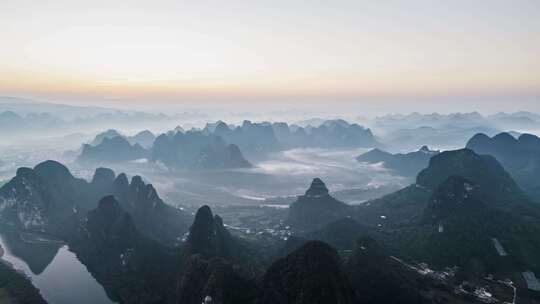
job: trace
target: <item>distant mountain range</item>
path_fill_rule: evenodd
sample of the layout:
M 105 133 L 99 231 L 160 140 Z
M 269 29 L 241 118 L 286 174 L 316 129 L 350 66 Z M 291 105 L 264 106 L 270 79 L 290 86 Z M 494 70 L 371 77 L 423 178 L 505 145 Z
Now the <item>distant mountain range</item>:
M 33 100 L 0 96 L 0 134 L 9 139 L 16 139 L 23 134 L 27 138 L 50 136 L 62 136 L 74 133 L 83 132 L 87 133 L 102 129 L 104 125 L 110 128 L 130 128 L 135 124 L 157 125 L 172 124 L 176 121 L 205 115 L 196 113 L 182 113 L 170 115 L 149 113 L 148 112 L 123 110 L 90 106 L 78 106 L 38 102 Z
M 255 123 L 247 120 L 237 126 L 220 121 L 209 123 L 202 129 L 193 129 L 186 131 L 180 127 L 165 133 L 160 140 L 159 145 L 167 145 L 165 138 L 169 139 L 171 149 L 176 135 L 182 133 L 193 139 L 195 143 L 183 143 L 195 145 L 193 150 L 200 150 L 199 144 L 200 140 L 195 140 L 199 135 L 220 137 L 226 145 L 235 145 L 228 149 L 210 145 L 209 151 L 203 152 L 206 158 L 208 154 L 218 158 L 235 157 L 236 151 L 240 152 L 242 158 L 255 160 L 267 157 L 269 153 L 295 148 L 320 148 L 343 149 L 366 147 L 376 147 L 376 149 L 358 157 L 358 161 L 364 161 L 369 163 L 384 162 L 386 167 L 403 176 L 414 177 L 419 170 L 425 166 L 429 153 L 436 153 L 436 150 L 422 149 L 416 152 L 394 154 L 392 158 L 387 151 L 409 150 L 415 145 L 431 144 L 446 149 L 465 146 L 466 139 L 480 133 L 496 134 L 500 128 L 509 127 L 495 121 L 525 118 L 534 122 L 537 118 L 536 114 L 520 112 L 511 114 L 500 113 L 492 116 L 483 116 L 477 113 L 459 113 L 446 115 L 436 114 L 427 115 L 414 113 L 409 115 L 389 115 L 376 118 L 373 123 L 381 133 L 377 137 L 367 128 L 339 119 L 322 121 L 316 126 L 309 126 L 302 127 L 281 122 L 265 122 Z M 123 137 L 132 145 L 137 144 L 150 151 L 157 137 L 149 131 L 145 130 L 131 137 L 123 135 L 115 130 L 108 130 L 97 135 L 90 144 L 97 147 L 104 138 Z M 191 155 L 192 163 L 177 165 L 183 162 L 190 162 L 185 159 L 172 160 L 163 153 L 149 152 L 150 156 L 159 154 L 164 164 L 176 162 L 176 167 L 224 168 L 243 167 L 241 160 L 235 165 L 233 160 L 215 160 L 216 164 L 195 164 L 202 161 L 193 161 L 197 156 Z M 132 155 L 142 155 L 141 151 L 135 147 L 130 148 L 126 146 L 125 153 L 119 153 L 115 157 L 125 160 L 132 160 Z M 111 157 L 103 156 L 104 160 Z M 520 136 L 518 132 L 511 133 Z M 198 154 L 192 151 L 188 154 Z
M 226 143 L 220 136 L 212 135 L 208 135 L 200 131 L 189 131 L 185 133 L 177 132 L 174 134 L 163 134 L 157 137 L 152 148 L 150 157 L 152 161 L 160 162 L 170 168 L 212 169 L 243 168 L 251 167 L 251 165 L 244 157 L 237 145 Z
M 42 135 L 51 133 L 64 135 L 75 132 L 93 130 L 103 125 L 116 126 L 130 126 L 131 124 L 145 122 L 150 123 L 160 121 L 175 120 L 176 118 L 158 114 L 119 112 L 121 111 L 100 113 L 93 116 L 87 116 L 75 118 L 70 121 L 47 112 L 30 113 L 25 115 L 21 115 L 12 111 L 0 112 L 0 125 L 2 134 L 9 135 L 14 133 L 31 132 L 37 132 Z M 87 113 L 81 110 L 81 115 Z
M 92 146 L 96 146 L 102 143 L 105 138 L 110 139 L 117 137 L 121 137 L 126 139 L 129 143 L 133 145 L 138 144 L 143 147 L 147 149 L 152 146 L 156 137 L 153 133 L 148 130 L 141 131 L 133 136 L 127 136 L 123 135 L 118 131 L 113 129 L 109 129 L 96 135 L 94 139 L 88 144 Z
M 254 123 L 246 120 L 239 126 L 232 126 L 220 121 L 213 124 L 207 124 L 203 131 L 223 137 L 226 141 L 237 145 L 249 155 L 258 155 L 269 152 L 295 148 L 305 148 L 309 147 L 328 148 L 344 148 L 367 147 L 377 146 L 378 143 L 371 131 L 357 124 L 351 124 L 343 120 L 328 120 L 316 127 L 309 126 L 305 127 L 301 127 L 297 125 L 289 125 L 283 122 L 269 123 L 270 122 Z
M 404 154 L 400 153 L 394 154 L 378 149 L 373 149 L 357 157 L 356 160 L 360 162 L 365 162 L 371 164 L 382 163 L 384 167 L 389 169 L 400 175 L 409 177 L 417 175 L 422 169 L 426 168 L 432 156 L 437 155 L 439 151 L 430 150 L 427 146 L 423 146 L 417 151 Z
M 38 113 L 48 113 L 50 114 L 55 113 L 59 119 L 65 120 L 69 120 L 81 117 L 81 112 L 88 116 L 91 116 L 119 111 L 116 109 L 92 106 L 81 106 L 61 104 L 57 103 L 41 102 L 31 99 L 14 97 L 4 96 L 0 96 L 0 112 L 7 111 L 15 112 L 22 116 Z
M 513 128 L 520 129 L 537 128 L 540 124 L 540 114 L 522 111 L 521 112 L 507 113 L 502 112 L 491 115 L 483 115 L 477 112 L 441 114 L 437 113 L 425 114 L 418 113 L 402 114 L 393 114 L 376 117 L 374 120 L 375 125 L 382 128 L 386 128 L 401 129 L 410 128 L 411 125 L 424 126 L 435 128 L 453 126 L 459 126 L 463 128 L 470 128 L 482 125 L 487 127 L 498 128 Z
M 223 122 L 219 121 L 215 125 L 207 124 L 203 130 L 204 133 L 211 134 L 219 136 L 229 143 L 237 145 L 243 152 L 253 156 L 270 151 L 274 151 L 278 149 L 278 141 L 274 132 L 274 131 L 270 125 L 262 123 L 253 123 L 249 121 L 244 121 L 242 125 L 237 127 L 229 126 Z
M 427 145 L 441 149 L 454 149 L 465 146 L 466 140 L 479 132 L 492 136 L 503 131 L 516 130 L 512 132 L 517 134 L 525 130 L 540 130 L 540 115 L 528 112 L 502 113 L 486 116 L 476 112 L 471 113 L 463 113 L 441 114 L 437 113 L 427 114 L 414 113 L 408 114 L 396 114 L 381 116 L 366 122 L 377 132 L 380 141 L 384 144 L 385 148 L 395 151 L 409 151 L 423 145 Z
M 251 166 L 237 146 L 233 144 L 228 144 L 219 136 L 207 134 L 201 131 L 193 130 L 185 132 L 181 130 L 173 131 L 162 134 L 156 138 L 150 131 L 143 131 L 131 137 L 124 136 L 115 130 L 108 130 L 97 135 L 90 144 L 84 144 L 77 160 L 81 162 L 98 163 L 111 163 L 129 161 L 145 158 L 155 162 L 159 162 L 171 169 L 213 169 L 246 168 Z M 144 144 L 148 149 L 141 145 Z
M 117 136 L 112 138 L 105 137 L 98 145 L 94 146 L 87 144 L 83 145 L 81 153 L 78 157 L 78 161 L 89 161 L 112 162 L 127 161 L 139 159 L 147 157 L 149 153 L 147 150 L 137 143 L 131 145 L 128 140 L 121 136 Z
M 286 123 L 253 123 L 246 120 L 240 127 L 229 126 L 223 122 L 208 124 L 201 130 L 193 129 L 186 131 L 180 127 L 155 137 L 150 131 L 143 131 L 131 137 L 124 136 L 120 132 L 111 129 L 97 135 L 91 143 L 84 145 L 78 159 L 82 161 L 106 162 L 128 161 L 140 158 L 148 158 L 153 161 L 162 163 L 166 166 L 173 169 L 212 169 L 245 168 L 252 166 L 244 155 L 255 159 L 263 157 L 268 153 L 294 148 L 306 147 L 348 148 L 375 146 L 377 142 L 370 130 L 355 124 L 350 124 L 342 120 L 327 121 L 317 128 L 309 127 L 303 128 L 296 126 L 289 127 Z

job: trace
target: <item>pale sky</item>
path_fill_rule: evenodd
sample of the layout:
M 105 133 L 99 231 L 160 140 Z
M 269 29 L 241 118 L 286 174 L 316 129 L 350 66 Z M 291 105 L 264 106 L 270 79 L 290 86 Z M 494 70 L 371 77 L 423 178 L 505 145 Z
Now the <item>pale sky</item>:
M 90 103 L 108 100 L 134 104 L 198 102 L 225 103 L 236 101 L 293 102 L 304 103 L 336 101 L 364 103 L 377 99 L 396 105 L 402 100 L 471 96 L 485 100 L 506 98 L 517 106 L 534 107 L 540 93 L 540 1 L 511 0 L 395 1 L 172 1 L 0 0 L 0 95 L 28 97 L 46 100 Z M 457 107 L 463 98 L 456 98 Z

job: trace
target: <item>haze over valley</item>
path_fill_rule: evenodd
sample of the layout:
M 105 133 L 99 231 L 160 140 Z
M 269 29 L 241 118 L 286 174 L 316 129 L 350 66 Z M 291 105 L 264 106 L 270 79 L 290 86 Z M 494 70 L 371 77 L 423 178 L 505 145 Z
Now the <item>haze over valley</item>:
M 0 199 L 0 304 L 481 304 L 540 304 L 540 38 L 540 3 L 535 1 L 339 1 L 333 2 L 263 1 L 195 2 L 159 0 L 153 1 L 8 0 L 0 2 Z

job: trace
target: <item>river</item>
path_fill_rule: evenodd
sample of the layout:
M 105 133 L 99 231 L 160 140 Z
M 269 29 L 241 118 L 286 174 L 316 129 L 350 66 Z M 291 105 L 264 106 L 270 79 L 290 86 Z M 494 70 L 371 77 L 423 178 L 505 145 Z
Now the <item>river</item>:
M 6 241 L 5 236 L 0 234 L 0 244 L 4 250 L 2 259 L 8 262 L 17 270 L 24 273 L 32 282 L 35 287 L 39 289 L 41 294 L 46 301 L 51 304 L 108 304 L 114 302 L 108 298 L 104 289 L 92 276 L 84 265 L 79 261 L 74 253 L 68 250 L 67 245 L 61 245 L 56 254 L 44 270 L 37 274 L 32 271 L 28 263 L 13 254 Z

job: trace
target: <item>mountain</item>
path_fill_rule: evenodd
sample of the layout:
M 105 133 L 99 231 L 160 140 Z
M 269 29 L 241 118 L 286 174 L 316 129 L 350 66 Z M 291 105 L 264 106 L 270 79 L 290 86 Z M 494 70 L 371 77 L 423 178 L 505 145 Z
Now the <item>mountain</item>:
M 469 149 L 452 151 L 445 151 L 431 158 L 429 166 L 418 174 L 416 184 L 395 193 L 359 206 L 355 211 L 355 217 L 364 223 L 376 226 L 394 236 L 389 243 L 402 255 L 439 266 L 459 265 L 465 274 L 479 276 L 489 273 L 519 273 L 525 269 L 532 269 L 539 272 L 539 256 L 540 242 L 535 236 L 540 230 L 540 206 L 527 198 L 511 177 L 493 156 L 479 155 Z M 508 254 L 503 255 L 497 250 L 500 243 Z
M 21 115 L 13 111 L 8 110 L 0 113 L 0 132 L 5 139 L 15 139 L 17 135 L 24 134 L 28 136 L 31 132 L 41 132 L 42 135 L 44 131 L 56 129 L 66 125 L 65 121 L 49 113 L 29 113 L 25 115 Z M 3 108 L 1 102 L 0 104 L 0 108 Z
M 289 208 L 289 212 L 287 222 L 296 229 L 301 230 L 314 230 L 340 218 L 345 217 L 348 211 L 351 207 L 344 203 L 335 199 L 329 195 L 327 187 L 321 179 L 314 178 L 309 188 L 304 195 L 298 197 L 296 201 L 291 204 Z
M 13 227 L 7 227 L 4 225 L 0 225 L 0 229 L 3 245 L 8 248 L 10 253 L 28 265 L 28 267 L 33 274 L 38 275 L 42 274 L 54 259 L 63 243 L 54 241 L 44 242 L 34 242 L 28 241 L 28 234 L 21 231 Z
M 105 193 L 112 193 L 119 201 L 121 205 L 131 216 L 138 230 L 147 237 L 158 241 L 163 244 L 170 245 L 174 245 L 178 244 L 182 236 L 188 230 L 188 224 L 192 218 L 190 214 L 177 208 L 171 206 L 163 202 L 154 187 L 150 184 L 145 184 L 140 176 L 134 176 L 129 183 L 126 175 L 122 173 L 117 176 L 115 180 L 109 183 L 110 191 Z M 92 185 L 97 185 L 93 181 Z
M 278 141 L 271 126 L 263 123 L 252 123 L 251 121 L 245 120 L 241 126 L 233 127 L 232 128 L 223 122 L 219 122 L 214 125 L 207 125 L 203 131 L 219 136 L 229 143 L 237 145 L 244 153 L 251 156 L 275 150 L 278 146 Z
M 456 263 L 461 266 L 467 267 L 469 263 L 476 263 L 492 269 L 499 263 L 496 250 L 493 246 L 492 238 L 503 239 L 507 226 L 517 224 L 502 218 L 504 217 L 511 218 L 511 214 L 506 215 L 489 205 L 490 201 L 485 200 L 480 190 L 482 186 L 460 176 L 451 176 L 437 187 L 429 201 L 424 213 L 424 218 L 427 222 L 425 241 L 419 244 L 425 252 L 433 255 L 428 259 L 438 264 Z M 489 215 L 489 220 L 484 218 Z
M 101 193 L 109 194 L 113 194 L 120 203 L 123 209 L 130 214 L 138 230 L 147 237 L 167 245 L 174 245 L 178 244 L 181 237 L 187 230 L 190 222 L 192 218 L 190 214 L 177 208 L 171 206 L 162 201 L 154 187 L 150 184 L 146 184 L 140 176 L 133 176 L 130 183 L 124 172 L 115 177 L 113 171 L 109 169 L 100 168 L 97 169 L 91 184 L 94 189 L 101 189 Z M 96 176 L 104 176 L 100 179 Z M 107 169 L 109 172 L 105 173 Z
M 318 127 L 306 129 L 308 135 L 315 146 L 330 147 L 367 147 L 374 146 L 378 144 L 373 135 L 370 129 L 365 128 L 357 124 L 350 124 L 343 120 L 328 120 Z
M 510 175 L 497 161 L 494 157 L 486 155 L 479 155 L 469 149 L 460 149 L 462 150 L 445 151 L 431 158 L 429 166 L 418 174 L 415 184 L 381 198 L 370 201 L 357 207 L 355 213 L 361 222 L 390 227 L 396 225 L 410 224 L 422 219 L 424 210 L 433 194 L 442 184 L 452 177 L 460 177 L 467 180 L 472 184 L 479 186 L 477 190 L 486 201 L 490 201 L 490 206 L 516 213 L 526 214 L 534 211 L 538 205 L 531 202 L 515 182 Z
M 517 139 L 507 133 L 501 133 L 491 138 L 483 134 L 477 134 L 470 139 L 467 144 L 467 148 L 471 149 L 480 154 L 488 154 L 494 156 L 511 174 L 516 180 L 519 185 L 536 198 L 540 198 L 540 138 L 531 134 L 522 134 Z
M 380 116 L 375 118 L 376 127 L 388 129 L 390 128 L 395 129 L 399 129 L 408 128 L 412 125 L 421 126 L 427 126 L 437 128 L 452 125 L 456 125 L 468 128 L 472 127 L 489 125 L 489 123 L 484 116 L 477 112 L 463 113 L 456 113 L 442 114 L 436 113 L 424 114 L 416 112 L 408 114 L 391 114 Z
M 283 122 L 270 123 L 266 122 L 258 123 L 254 123 L 246 120 L 239 126 L 228 125 L 221 121 L 214 123 L 207 124 L 203 132 L 220 136 L 227 142 L 238 145 L 242 151 L 251 157 L 257 157 L 266 153 L 295 148 L 317 147 L 320 148 L 342 148 L 371 147 L 378 144 L 371 131 L 357 124 L 351 124 L 343 120 L 326 120 L 316 127 L 310 126 L 302 127 L 295 125 L 289 125 Z
M 241 304 L 253 303 L 257 294 L 257 290 L 254 282 L 242 276 L 234 269 L 233 264 L 222 258 L 217 258 L 205 259 L 199 255 L 194 255 L 187 258 L 183 266 L 182 275 L 178 281 L 177 296 L 176 304 L 196 304 L 205 303 L 204 299 L 210 297 L 212 304 L 236 303 Z
M 3 128 L 12 128 L 16 127 L 24 121 L 23 117 L 20 116 L 14 112 L 10 111 L 5 111 L 1 113 L 0 114 L 0 126 Z
M 430 159 L 429 167 L 421 171 L 417 177 L 417 184 L 433 190 L 439 185 L 451 176 L 456 175 L 466 178 L 480 185 L 481 190 L 487 196 L 502 200 L 512 198 L 517 195 L 522 195 L 522 191 L 509 174 L 494 157 L 487 155 L 479 155 L 469 149 L 460 149 L 462 150 L 446 151 Z
M 491 119 L 476 112 L 469 113 L 459 113 L 441 114 L 437 113 L 425 114 L 416 113 L 406 114 L 395 114 L 378 117 L 373 120 L 372 125 L 379 133 L 381 142 L 394 149 L 407 150 L 415 149 L 419 146 L 428 144 L 439 149 L 449 150 L 464 146 L 467 139 L 477 133 L 495 134 L 506 127 L 495 122 Z
M 85 223 L 84 232 L 91 241 L 92 245 L 100 249 L 113 250 L 126 250 L 135 242 L 141 237 L 135 227 L 130 215 L 122 209 L 119 202 L 112 196 L 106 196 L 99 201 L 97 208 L 88 212 Z M 105 247 L 105 244 L 110 245 Z
M 404 154 L 398 153 L 399 154 L 394 154 L 375 148 L 357 157 L 356 160 L 360 162 L 364 162 L 372 164 L 379 163 L 383 163 L 384 167 L 396 172 L 398 174 L 404 176 L 416 176 L 420 170 L 426 168 L 431 157 L 438 154 L 439 151 L 430 150 L 427 146 L 423 146 L 417 151 Z
M 133 145 L 138 144 L 143 147 L 147 149 L 151 147 L 156 137 L 153 133 L 148 130 L 143 130 L 132 136 L 126 136 L 122 134 L 118 131 L 114 129 L 110 129 L 96 135 L 95 137 L 89 144 L 93 146 L 96 146 L 102 143 L 103 139 L 107 138 L 110 139 L 117 137 L 123 137 L 129 141 L 129 143 Z
M 217 215 L 213 216 L 211 209 L 207 206 L 203 206 L 198 209 L 193 223 L 189 230 L 189 234 L 187 238 L 185 246 L 187 254 L 199 254 L 203 257 L 207 258 L 214 257 L 218 257 L 231 258 L 233 249 L 231 248 L 232 237 L 223 225 L 222 219 Z
M 152 132 L 148 130 L 144 130 L 139 132 L 132 136 L 127 136 L 114 129 L 109 129 L 97 134 L 94 138 L 89 144 L 93 146 L 96 146 L 102 143 L 103 139 L 107 138 L 110 139 L 117 137 L 122 137 L 128 140 L 132 145 L 137 144 L 147 149 L 151 147 L 156 137 Z
M 6 223 L 26 229 L 51 230 L 60 233 L 67 227 L 71 227 L 74 223 L 74 219 L 78 216 L 78 209 L 88 209 L 95 205 L 97 198 L 90 193 L 85 180 L 74 177 L 64 165 L 54 161 L 46 161 L 39 164 L 32 169 L 28 168 L 19 168 L 14 178 L 0 188 L 0 215 Z
M 432 194 L 431 190 L 416 184 L 413 184 L 395 192 L 386 195 L 380 198 L 374 199 L 357 206 L 353 210 L 353 218 L 359 222 L 365 224 L 385 230 L 390 230 L 397 229 L 405 225 L 410 225 L 418 221 L 422 215 L 424 210 L 427 205 L 427 201 Z
M 407 240 L 415 256 L 436 265 L 449 265 L 453 264 L 461 266 L 464 274 L 479 276 L 487 273 L 520 272 L 530 269 L 540 271 L 539 257 L 540 242 L 535 236 L 540 230 L 540 209 L 532 202 L 519 200 L 507 202 L 503 206 L 492 196 L 487 196 L 483 187 L 489 187 L 488 191 L 495 186 L 478 183 L 459 176 L 451 176 L 437 187 L 429 201 L 423 216 L 426 224 L 418 226 L 419 230 L 412 233 L 416 240 L 414 246 L 411 239 Z
M 536 129 L 540 124 L 540 115 L 529 112 L 521 111 L 519 112 L 509 113 L 505 113 L 501 112 L 488 116 L 488 119 L 499 125 L 505 126 L 505 129 L 515 128 L 516 129 Z
M 324 148 L 344 148 L 367 147 L 372 147 L 378 145 L 378 143 L 370 129 L 365 128 L 357 124 L 350 124 L 343 120 L 327 120 L 316 126 L 310 126 L 302 127 L 294 125 L 288 125 L 285 123 L 273 123 L 272 127 L 282 147 L 289 148 L 317 147 Z
M 69 242 L 70 250 L 74 251 L 78 258 L 88 269 L 92 275 L 105 289 L 109 297 L 114 300 L 123 303 L 171 303 L 174 293 L 174 279 L 179 267 L 177 260 L 178 256 L 155 242 L 144 237 L 137 229 L 129 213 L 123 210 L 119 202 L 112 196 L 107 196 L 100 200 L 97 208 L 88 212 L 86 216 L 81 222 L 78 237 Z
M 221 217 L 214 215 L 208 206 L 202 206 L 198 210 L 182 250 L 183 261 L 181 274 L 178 280 L 177 295 L 177 303 L 189 303 L 198 304 L 207 296 L 212 297 L 212 303 L 252 303 L 256 293 L 255 283 L 246 277 L 240 269 L 249 264 L 252 258 L 240 240 L 230 234 L 224 226 Z
M 158 127 L 162 127 L 164 123 L 170 124 L 180 120 L 192 119 L 196 117 L 206 117 L 204 113 L 189 112 L 166 115 L 163 114 L 121 110 L 88 106 L 75 106 L 47 103 L 41 103 L 25 99 L 0 96 L 0 133 L 5 140 L 19 140 L 23 135 L 25 139 L 39 139 L 62 136 L 75 133 L 91 133 L 102 130 L 103 126 L 120 129 L 129 129 L 136 125 L 146 125 Z M 116 134 L 110 133 L 109 137 L 120 136 L 117 131 Z M 96 145 L 100 143 L 99 139 L 91 145 Z M 141 142 L 142 147 L 147 147 Z
M 339 257 L 335 249 L 322 242 L 312 241 L 305 244 L 300 248 L 285 257 L 274 262 L 267 270 L 262 280 L 260 296 L 257 303 L 262 304 L 270 303 L 275 304 L 334 303 L 338 304 L 355 303 L 354 291 L 346 275 L 342 269 Z
M 481 277 L 476 278 L 470 283 L 465 283 L 458 273 L 459 269 L 455 267 L 448 267 L 441 269 L 431 268 L 426 263 L 408 264 L 389 253 L 388 248 L 372 238 L 366 237 L 358 239 L 355 248 L 345 259 L 344 268 L 349 279 L 354 289 L 358 303 L 373 303 L 384 304 L 396 303 L 411 304 L 462 303 L 494 303 L 512 299 L 513 293 L 511 288 L 493 280 L 485 279 Z M 456 292 L 462 286 L 466 286 L 468 291 L 464 293 Z M 489 294 L 483 294 L 481 290 L 488 290 Z
M 146 149 L 151 148 L 153 144 L 156 137 L 153 133 L 148 130 L 144 130 L 130 137 L 128 137 L 128 141 L 133 145 L 134 144 L 138 144 Z
M 494 136 L 504 130 L 531 130 L 538 129 L 540 125 L 540 117 L 538 114 L 526 112 L 504 113 L 499 113 L 487 116 L 482 115 L 476 112 L 470 113 L 462 113 L 440 114 L 436 113 L 426 114 L 415 113 L 407 114 L 399 114 L 387 115 L 375 118 L 372 123 L 373 126 L 381 136 L 381 141 L 385 144 L 394 148 L 407 149 L 412 149 L 420 145 L 428 143 L 429 145 L 444 149 L 453 149 L 464 146 L 466 142 L 463 140 L 470 138 L 479 133 L 486 134 L 490 136 Z
M 105 138 L 110 139 L 117 137 L 123 137 L 123 135 L 121 133 L 114 129 L 109 129 L 96 135 L 94 139 L 89 143 L 91 146 L 95 146 L 100 145 Z
M 117 110 L 112 110 L 114 109 L 92 106 L 79 106 L 59 104 L 44 102 L 40 102 L 35 100 L 23 98 L 7 96 L 0 96 L 0 111 L 10 111 L 18 113 L 21 115 L 26 115 L 34 113 L 53 113 L 62 119 L 66 120 L 70 120 L 81 116 L 81 114 L 92 116 L 104 113 L 111 113 Z
M 455 212 L 462 208 L 479 209 L 483 209 L 483 204 L 479 199 L 479 185 L 476 184 L 460 176 L 450 176 L 449 178 L 439 185 L 428 202 L 428 204 L 424 212 L 424 216 L 427 221 L 433 221 L 434 223 L 438 223 L 451 216 Z
M 199 208 L 196 213 L 193 223 L 189 229 L 189 233 L 182 249 L 185 255 L 198 255 L 205 259 L 218 258 L 222 258 L 231 262 L 248 263 L 253 256 L 250 250 L 242 240 L 232 235 L 224 226 L 222 218 L 218 215 L 213 215 L 211 209 L 206 205 Z
M 130 213 L 125 211 L 121 202 L 111 195 L 100 200 L 97 208 L 88 212 L 85 218 L 80 221 L 78 237 L 69 242 L 70 247 L 99 283 L 103 285 L 111 299 L 120 303 L 190 303 L 199 304 L 207 296 L 211 296 L 214 303 L 252 303 L 257 292 L 253 277 L 246 278 L 238 262 L 247 263 L 240 241 L 228 233 L 219 216 L 214 216 L 208 206 L 203 206 L 198 210 L 185 242 L 178 248 L 167 247 L 148 238 L 139 231 Z M 132 181 L 131 185 L 139 185 L 138 181 Z
M 198 131 L 190 131 L 185 133 L 177 132 L 171 136 L 164 134 L 157 137 L 152 148 L 151 157 L 152 161 L 158 161 L 172 169 L 213 169 L 242 168 L 251 167 L 251 165 L 243 156 L 237 145 L 231 144 L 227 144 L 221 137 L 213 135 L 206 135 L 202 132 Z
M 66 167 L 56 161 L 46 161 L 37 165 L 34 169 L 26 168 L 19 168 L 15 177 L 0 188 L 0 216 L 5 223 L 24 229 L 45 231 L 68 238 L 74 233 L 77 222 L 85 212 L 94 208 L 103 196 L 113 194 L 117 196 L 125 210 L 131 214 L 136 226 L 146 236 L 167 244 L 175 244 L 186 231 L 191 218 L 189 214 L 166 204 L 161 200 L 152 185 L 143 183 L 142 178 L 137 176 L 133 177 L 130 185 L 125 174 L 120 174 L 117 178 L 112 170 L 98 167 L 91 182 L 74 177 Z
M 95 169 L 95 171 L 93 176 L 90 182 L 90 186 L 94 192 L 102 194 L 107 194 L 112 193 L 115 183 L 116 175 L 112 169 L 101 167 Z
M 301 237 L 306 240 L 318 240 L 328 244 L 339 250 L 352 250 L 357 240 L 362 237 L 372 236 L 382 240 L 385 236 L 372 227 L 362 224 L 348 216 L 332 222 L 326 225 L 321 229 L 302 234 Z
M 426 263 L 409 264 L 390 254 L 388 248 L 372 238 L 363 236 L 358 238 L 355 242 L 353 250 L 342 250 L 339 255 L 329 244 L 317 241 L 294 240 L 295 245 L 287 244 L 291 251 L 287 256 L 277 260 L 269 267 L 261 282 L 258 303 L 376 303 L 380 304 L 391 303 L 418 304 L 453 303 L 479 303 L 485 300 L 470 294 L 462 296 L 454 291 L 462 284 L 463 279 L 458 276 L 455 267 L 442 270 L 431 269 Z M 472 291 L 479 288 L 484 288 L 491 291 L 492 287 L 499 288 L 489 298 L 512 299 L 511 288 L 497 286 L 497 282 L 492 283 L 479 277 L 472 287 Z
M 385 248 L 376 241 L 370 238 L 361 238 L 356 242 L 354 250 L 350 256 L 346 260 L 344 268 L 356 293 L 357 298 L 359 303 L 372 303 L 385 304 L 396 303 L 396 299 L 399 299 L 399 303 L 432 303 L 422 298 L 420 291 L 422 288 L 427 290 L 426 281 L 423 285 L 418 281 L 419 275 L 415 273 L 392 257 L 386 252 Z
M 120 136 L 109 138 L 105 136 L 98 145 L 94 146 L 87 144 L 83 145 L 82 151 L 77 160 L 84 162 L 110 162 L 127 161 L 145 158 L 148 154 L 147 150 L 137 143 L 131 145 L 128 140 Z
M 382 134 L 380 140 L 385 146 L 401 150 L 410 150 L 415 149 L 419 146 L 427 144 L 433 147 L 444 150 L 450 150 L 462 147 L 466 144 L 466 140 L 475 134 L 480 133 L 495 134 L 501 131 L 498 128 L 480 125 L 467 127 L 456 123 L 454 124 L 438 126 L 420 125 L 413 125 L 409 128 L 393 130 L 386 133 L 379 129 Z

